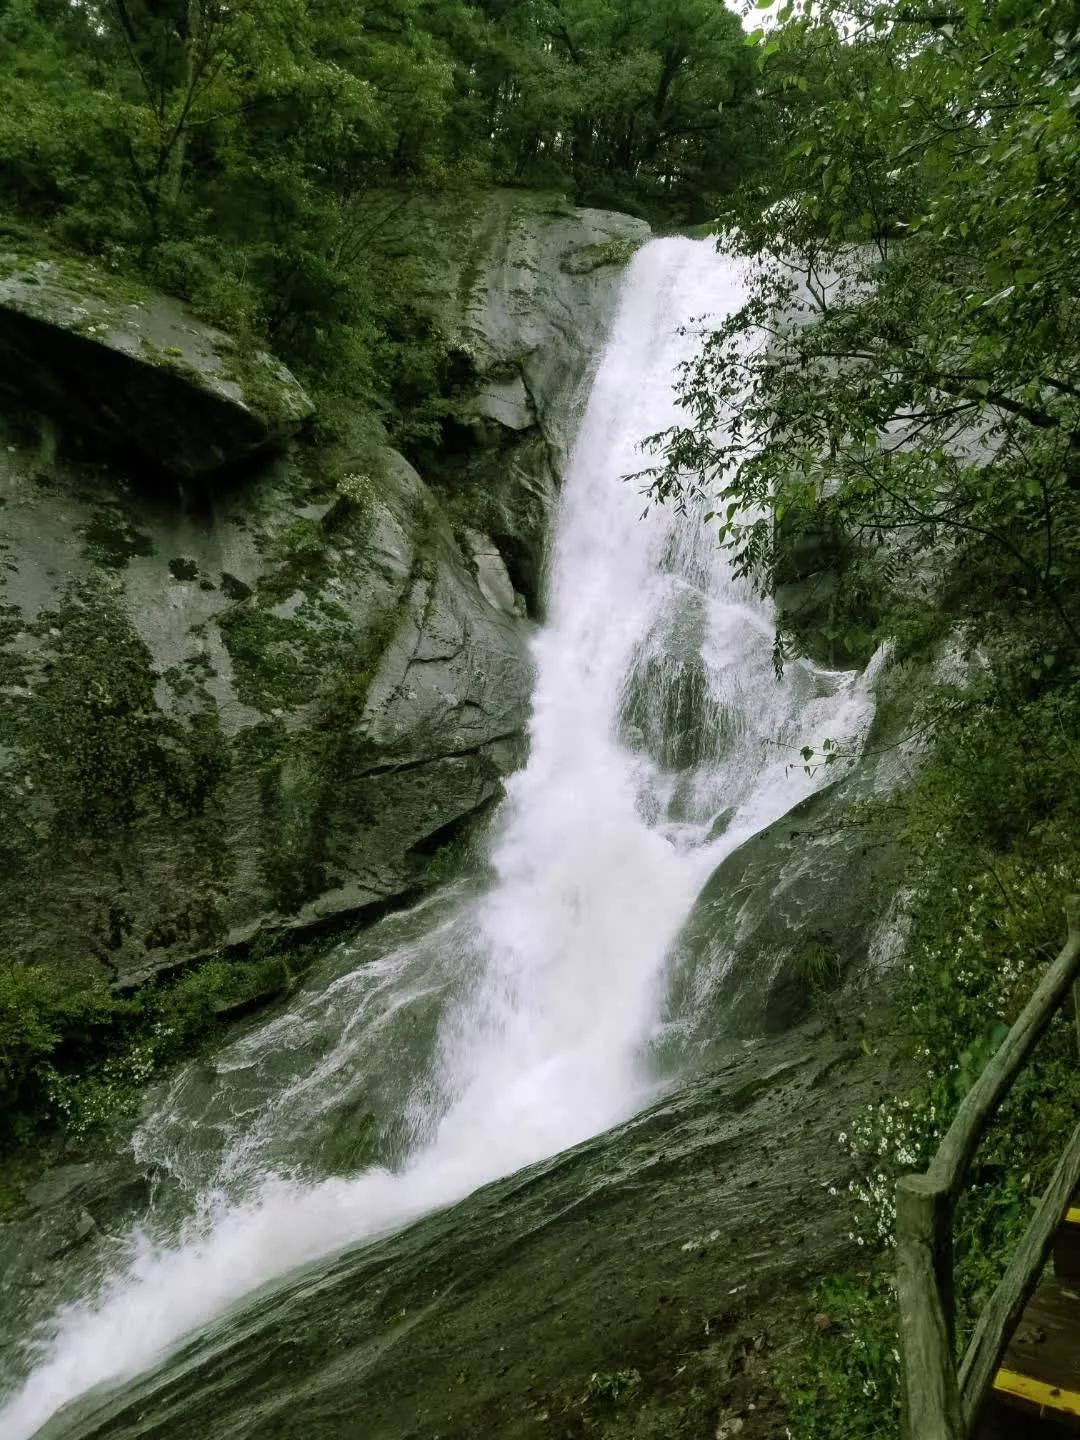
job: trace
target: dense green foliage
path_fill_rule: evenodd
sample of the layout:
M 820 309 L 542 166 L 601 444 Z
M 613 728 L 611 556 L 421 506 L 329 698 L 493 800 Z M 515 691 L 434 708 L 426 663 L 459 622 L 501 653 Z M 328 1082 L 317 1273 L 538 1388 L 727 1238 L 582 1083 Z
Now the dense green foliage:
M 892 1292 L 887 1268 L 881 1265 L 869 1271 L 828 1277 L 817 1286 L 813 1298 L 814 1319 L 804 1353 L 787 1379 L 786 1396 L 792 1419 L 791 1434 L 801 1440 L 843 1440 L 856 1436 L 882 1436 L 896 1433 L 898 1410 Z M 858 1429 L 859 1417 L 865 1417 L 867 1424 Z
M 1076 649 L 1078 634 L 1070 603 L 1080 506 L 1080 345 L 1075 319 L 1080 230 L 1075 204 L 1080 154 L 1077 113 L 1080 61 L 1065 41 L 1078 24 L 1060 5 L 962 6 L 953 25 L 888 24 L 891 6 L 874 7 L 856 37 L 840 38 L 832 13 L 782 29 L 767 45 L 766 74 L 785 100 L 789 148 L 779 156 L 766 194 L 755 188 L 738 211 L 738 250 L 754 256 L 748 302 L 714 333 L 684 383 L 691 424 L 667 437 L 667 466 L 651 478 L 657 497 L 681 493 L 683 470 L 699 477 L 722 509 L 720 533 L 745 569 L 767 582 L 778 552 L 773 520 L 838 526 L 891 573 L 917 578 L 945 557 L 958 581 L 949 607 L 980 620 L 980 629 L 1023 626 L 1041 676 Z M 740 415 L 732 433 L 717 439 L 711 427 L 718 407 L 734 400 Z
M 131 995 L 119 995 L 104 983 L 77 989 L 45 969 L 21 965 L 0 968 L 0 1155 L 44 1133 L 57 1133 L 77 1140 L 127 1114 L 139 1099 L 140 1087 L 158 1070 L 222 1031 L 228 1021 L 287 991 L 293 977 L 318 953 L 315 945 L 278 954 L 271 944 L 244 960 L 217 958 L 168 981 L 147 986 Z
M 1080 329 L 1076 326 L 1080 255 L 1080 6 L 1027 0 L 960 0 L 951 5 L 783 6 L 777 22 L 750 37 L 777 120 L 772 164 L 733 209 L 732 249 L 748 257 L 748 302 L 713 333 L 682 381 L 687 424 L 658 440 L 662 463 L 648 476 L 654 498 L 680 504 L 700 488 L 740 569 L 768 591 L 785 566 L 792 535 L 825 535 L 842 568 L 837 640 L 856 658 L 883 639 L 942 678 L 915 724 L 925 743 L 921 769 L 909 790 L 861 819 L 880 827 L 910 856 L 911 920 L 900 1014 L 923 1079 L 914 1093 L 858 1118 L 845 1137 L 862 1177 L 853 1188 L 867 1254 L 890 1240 L 895 1175 L 925 1165 L 948 1118 L 1063 940 L 1063 902 L 1080 872 L 1080 613 Z M 956 1227 L 960 1331 L 967 1334 L 1074 1123 L 1078 1093 L 1072 1030 L 1059 1020 L 980 1153 Z M 836 1323 L 815 1334 L 791 1393 L 800 1436 L 880 1436 L 896 1432 L 895 1314 L 882 1280 L 871 1304 L 861 1281 L 832 1287 Z M 776 663 L 797 652 L 801 636 L 781 613 Z M 714 429 L 718 408 L 736 402 L 738 419 L 731 434 Z
M 404 208 L 417 193 L 503 183 L 561 187 L 580 200 L 610 202 L 661 216 L 702 218 L 754 156 L 751 69 L 736 17 L 718 0 L 540 0 L 526 5 L 495 0 L 229 0 L 94 0 L 6 0 L 0 8 L 0 202 L 7 213 L 124 271 L 136 269 L 237 333 L 269 342 L 317 395 L 325 421 L 333 421 L 334 399 L 382 405 L 393 422 L 446 386 L 452 360 L 435 318 L 417 301 L 419 259 Z

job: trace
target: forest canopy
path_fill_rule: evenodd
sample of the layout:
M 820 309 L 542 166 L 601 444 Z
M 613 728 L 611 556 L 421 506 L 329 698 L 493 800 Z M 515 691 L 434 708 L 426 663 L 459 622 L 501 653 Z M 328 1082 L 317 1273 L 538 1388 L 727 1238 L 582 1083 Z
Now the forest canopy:
M 429 386 L 438 386 L 439 338 L 411 301 L 409 275 L 386 235 L 387 196 L 495 183 L 559 188 L 578 203 L 618 206 L 669 224 L 706 218 L 753 160 L 754 70 L 738 18 L 715 0 L 121 0 L 5 0 L 0 6 L 0 198 L 5 214 L 120 271 L 137 270 L 226 326 L 269 342 L 322 397 L 340 390 L 391 407 L 397 372 L 411 364 Z

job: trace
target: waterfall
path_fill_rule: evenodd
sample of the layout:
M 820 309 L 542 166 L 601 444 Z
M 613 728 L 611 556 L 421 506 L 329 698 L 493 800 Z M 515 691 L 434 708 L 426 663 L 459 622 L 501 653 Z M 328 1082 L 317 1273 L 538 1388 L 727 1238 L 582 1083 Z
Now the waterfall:
M 700 888 L 722 857 L 821 783 L 796 763 L 800 744 L 858 735 L 869 719 L 870 700 L 856 682 L 797 664 L 777 683 L 770 662 L 771 614 L 732 574 L 700 519 L 655 509 L 642 519 L 642 497 L 623 477 L 641 466 L 640 440 L 679 419 L 672 380 L 697 343 L 696 317 L 723 317 L 743 301 L 742 271 L 704 242 L 667 238 L 645 246 L 628 269 L 616 322 L 597 371 L 565 482 L 553 545 L 547 622 L 533 641 L 537 676 L 527 766 L 511 781 L 491 850 L 492 877 L 481 892 L 455 889 L 345 945 L 281 1014 L 225 1045 L 211 1067 L 187 1066 L 165 1087 L 136 1135 L 137 1154 L 170 1172 L 186 1199 L 185 1214 L 152 1219 L 126 1242 L 124 1257 L 82 1300 L 59 1309 L 35 1343 L 33 1365 L 0 1411 L 0 1434 L 26 1440 L 62 1405 L 98 1385 L 115 1384 L 153 1365 L 185 1336 L 210 1324 L 251 1292 L 320 1257 L 399 1227 L 491 1181 L 600 1133 L 635 1112 L 663 1082 L 650 1058 L 664 1007 L 665 957 Z M 369 1153 L 358 1167 L 328 1158 L 328 1134 L 369 1135 Z

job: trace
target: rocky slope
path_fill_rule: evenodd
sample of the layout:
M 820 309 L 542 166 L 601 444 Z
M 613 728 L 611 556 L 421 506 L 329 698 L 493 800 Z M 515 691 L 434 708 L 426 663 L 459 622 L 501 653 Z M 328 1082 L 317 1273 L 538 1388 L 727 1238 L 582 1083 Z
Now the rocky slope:
M 522 756 L 529 689 L 528 616 L 538 606 L 544 537 L 575 420 L 574 400 L 608 326 L 621 267 L 647 231 L 629 217 L 569 208 L 557 198 L 493 193 L 446 211 L 420 203 L 411 223 L 429 246 L 433 306 L 461 349 L 460 415 L 417 470 L 363 426 L 331 448 L 289 437 L 311 408 L 295 380 L 268 356 L 245 357 L 179 307 L 90 268 L 7 255 L 0 266 L 0 725 L 0 799 L 7 822 L 0 843 L 0 953 L 129 984 L 217 948 L 372 910 L 420 888 L 438 871 L 440 851 L 489 806 Z
M 338 1440 L 362 1430 L 374 1440 L 544 1440 L 548 1437 L 636 1437 L 640 1440 L 764 1440 L 784 1435 L 788 1418 L 776 1387 L 808 1315 L 809 1285 L 850 1258 L 848 1207 L 834 1193 L 846 1187 L 848 1164 L 831 1139 L 855 1109 L 890 1091 L 899 1072 L 892 1055 L 868 1055 L 813 1025 L 742 1048 L 622 1127 L 496 1184 L 396 1234 L 323 1263 L 262 1292 L 224 1323 L 191 1340 L 157 1370 L 113 1391 L 91 1393 L 49 1421 L 41 1440 L 185 1440 L 190 1437 Z M 69 1171 L 39 1191 L 31 1223 L 58 1246 L 79 1213 L 92 1231 L 96 1178 Z

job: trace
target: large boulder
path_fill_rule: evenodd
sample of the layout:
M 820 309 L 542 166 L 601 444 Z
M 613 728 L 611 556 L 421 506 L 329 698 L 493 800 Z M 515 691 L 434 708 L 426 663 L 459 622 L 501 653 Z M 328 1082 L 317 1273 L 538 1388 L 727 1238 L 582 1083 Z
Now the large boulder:
M 528 627 L 501 594 L 483 594 L 475 568 L 428 488 L 401 455 L 369 442 L 280 460 L 196 510 L 174 494 L 52 455 L 47 432 L 36 444 L 0 445 L 1 530 L 11 563 L 4 577 L 0 695 L 5 741 L 0 787 L 8 823 L 0 848 L 0 944 L 6 952 L 135 983 L 162 967 L 268 930 L 293 929 L 364 911 L 421 888 L 460 825 L 484 813 L 521 757 L 530 690 Z
M 312 412 L 312 403 L 290 372 L 266 352 L 244 350 L 231 338 L 196 318 L 179 302 L 76 259 L 36 259 L 11 251 L 0 255 L 0 387 L 64 418 L 68 426 L 94 435 L 112 450 L 136 454 L 173 473 L 189 478 L 229 467 L 283 443 Z

